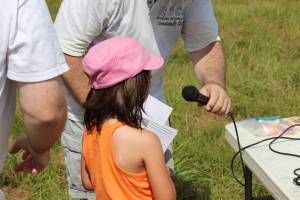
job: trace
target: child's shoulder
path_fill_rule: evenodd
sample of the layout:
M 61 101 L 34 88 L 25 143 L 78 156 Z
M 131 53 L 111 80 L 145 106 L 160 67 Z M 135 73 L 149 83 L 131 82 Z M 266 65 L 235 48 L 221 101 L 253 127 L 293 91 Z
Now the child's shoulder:
M 150 131 L 143 129 L 142 130 L 141 139 L 144 144 L 148 144 L 149 145 L 159 143 L 160 145 L 160 141 L 157 135 Z
M 160 141 L 158 137 L 152 132 L 144 129 L 139 129 L 125 125 L 116 130 L 115 134 L 119 139 L 123 139 L 131 142 L 134 143 L 141 148 L 147 148 L 155 146 L 160 145 Z

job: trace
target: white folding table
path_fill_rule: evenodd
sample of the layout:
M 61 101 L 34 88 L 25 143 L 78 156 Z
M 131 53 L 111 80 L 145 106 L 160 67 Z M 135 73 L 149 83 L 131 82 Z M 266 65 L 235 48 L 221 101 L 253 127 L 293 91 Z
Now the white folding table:
M 245 165 L 245 200 L 262 199 L 292 200 L 300 200 L 300 186 L 298 186 L 293 183 L 293 179 L 296 177 L 293 172 L 295 168 L 300 168 L 300 158 L 276 154 L 269 149 L 268 145 L 270 141 L 268 141 L 245 150 L 242 153 Z M 273 148 L 279 151 L 300 155 L 300 141 L 294 141 L 281 139 L 272 146 Z M 258 137 L 242 126 L 237 123 L 241 147 L 242 148 L 248 145 L 264 139 L 264 137 Z M 269 197 L 253 197 L 252 192 L 252 172 L 257 177 L 267 190 L 271 193 L 273 198 Z M 238 147 L 236 135 L 233 123 L 231 123 L 225 126 L 225 138 L 228 143 L 237 153 Z M 295 134 L 285 136 L 292 137 L 300 137 L 300 130 Z

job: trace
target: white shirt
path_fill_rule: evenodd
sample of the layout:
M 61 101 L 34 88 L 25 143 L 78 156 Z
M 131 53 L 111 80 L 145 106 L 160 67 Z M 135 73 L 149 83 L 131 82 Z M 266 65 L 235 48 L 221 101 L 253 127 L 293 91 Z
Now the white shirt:
M 151 7 L 150 12 L 146 0 L 63 0 L 61 7 L 56 18 L 55 25 L 61 46 L 64 53 L 73 56 L 83 56 L 90 46 L 107 38 L 118 36 L 126 36 L 135 39 L 144 45 L 147 49 L 153 53 L 159 53 L 167 60 L 181 34 L 183 37 L 186 49 L 191 52 L 201 49 L 205 47 L 212 42 L 218 40 L 218 26 L 215 18 L 210 0 L 166 0 L 148 1 Z M 153 73 L 151 93 L 154 97 L 164 101 L 163 89 L 163 71 L 160 70 Z M 69 93 L 67 94 L 68 104 L 68 117 L 73 120 L 82 121 L 83 117 L 83 110 Z
M 15 81 L 22 82 L 37 82 L 50 79 L 59 75 L 67 71 L 68 69 L 61 52 L 52 22 L 49 13 L 48 9 L 44 0 L 1 0 L 0 13 L 0 28 L 1 32 L 0 37 L 0 173 L 3 167 L 3 163 L 6 156 L 9 129 L 11 124 L 15 109 L 16 93 Z

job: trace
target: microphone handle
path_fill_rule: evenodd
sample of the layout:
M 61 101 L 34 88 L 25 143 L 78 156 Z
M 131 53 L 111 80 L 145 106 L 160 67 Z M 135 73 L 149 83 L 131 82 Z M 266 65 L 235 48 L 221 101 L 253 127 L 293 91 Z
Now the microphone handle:
M 197 99 L 197 102 L 200 104 L 198 105 L 204 106 L 208 103 L 209 99 L 208 97 L 199 92 Z

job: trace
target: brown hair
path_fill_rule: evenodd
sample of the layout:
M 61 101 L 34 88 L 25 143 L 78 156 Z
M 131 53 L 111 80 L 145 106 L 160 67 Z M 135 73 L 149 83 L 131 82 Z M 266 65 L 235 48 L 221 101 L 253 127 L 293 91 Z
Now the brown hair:
M 104 121 L 110 118 L 115 118 L 121 121 L 130 126 L 137 128 L 141 128 L 143 104 L 147 97 L 149 92 L 150 82 L 151 76 L 151 72 L 144 70 L 135 76 L 131 78 L 121 82 L 111 87 L 102 89 L 91 89 L 89 93 L 83 106 L 85 109 L 84 119 L 84 123 L 88 130 L 92 130 L 95 126 L 99 132 Z

